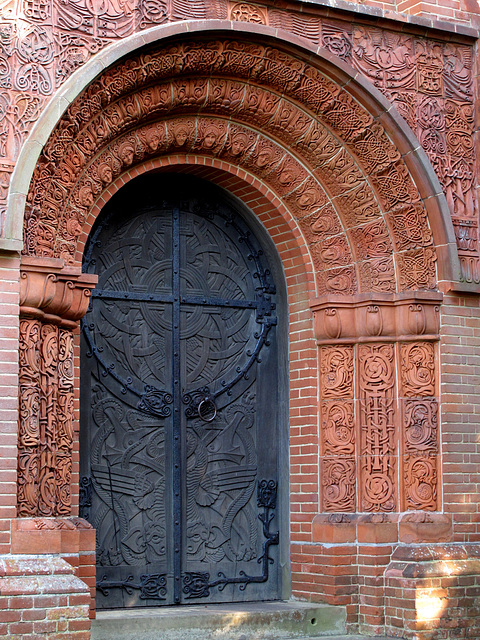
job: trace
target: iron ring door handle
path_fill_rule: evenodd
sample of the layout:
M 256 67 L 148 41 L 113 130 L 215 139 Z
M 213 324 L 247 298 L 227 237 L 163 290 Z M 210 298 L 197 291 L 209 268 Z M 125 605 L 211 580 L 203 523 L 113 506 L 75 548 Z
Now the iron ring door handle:
M 217 414 L 217 408 L 214 401 L 211 398 L 207 397 L 201 400 L 199 404 L 197 409 L 198 415 L 203 421 L 208 423 L 213 421 Z

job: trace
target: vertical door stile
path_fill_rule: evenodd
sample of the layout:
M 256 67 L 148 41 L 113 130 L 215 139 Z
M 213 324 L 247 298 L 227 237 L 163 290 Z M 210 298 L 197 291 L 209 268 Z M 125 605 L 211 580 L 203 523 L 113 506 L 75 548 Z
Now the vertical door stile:
M 180 366 L 180 219 L 179 208 L 173 208 L 173 263 L 172 278 L 173 300 L 173 368 L 173 405 L 174 409 L 173 424 L 173 457 L 174 521 L 173 525 L 174 567 L 174 601 L 177 605 L 181 599 L 182 527 L 182 442 L 181 426 L 182 418 L 180 411 L 181 405 Z

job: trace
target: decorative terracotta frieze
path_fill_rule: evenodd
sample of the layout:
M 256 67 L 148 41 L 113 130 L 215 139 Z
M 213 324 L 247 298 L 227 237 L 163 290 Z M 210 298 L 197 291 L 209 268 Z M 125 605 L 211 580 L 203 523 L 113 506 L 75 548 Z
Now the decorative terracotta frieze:
M 379 294 L 317 298 L 312 304 L 315 333 L 319 347 L 320 373 L 320 424 L 321 510 L 327 513 L 349 513 L 356 512 L 384 514 L 391 512 L 418 511 L 426 512 L 437 511 L 440 507 L 438 486 L 440 481 L 438 414 L 438 382 L 435 341 L 439 340 L 439 306 L 443 295 L 432 292 L 417 292 L 413 294 Z
M 82 274 L 79 267 L 66 267 L 62 259 L 43 258 L 39 257 L 33 258 L 24 256 L 21 263 L 20 311 L 21 317 L 37 318 L 45 322 L 73 329 L 78 326 L 78 320 L 87 312 L 91 290 L 95 285 L 97 277 L 91 274 Z
M 172 48 L 162 48 L 132 57 L 126 65 L 119 63 L 103 75 L 71 104 L 46 143 L 31 183 L 26 206 L 24 255 L 63 258 L 67 264 L 76 264 L 82 249 L 81 239 L 89 230 L 96 201 L 112 192 L 112 184 L 125 172 L 154 159 L 185 154 L 225 160 L 258 179 L 283 201 L 310 250 L 319 295 L 435 289 L 437 256 L 421 192 L 401 154 L 383 127 L 346 89 L 309 63 L 278 49 L 244 41 L 217 39 L 201 46 L 192 39 Z M 236 19 L 254 17 L 251 4 L 235 3 Z
M 442 300 L 443 294 L 435 292 L 410 292 L 406 294 L 362 294 L 350 297 L 340 296 L 323 296 L 315 299 L 311 304 L 314 315 L 314 328 L 318 345 L 326 344 L 357 343 L 389 341 L 408 341 L 420 339 L 430 341 L 438 340 L 440 327 L 439 306 Z

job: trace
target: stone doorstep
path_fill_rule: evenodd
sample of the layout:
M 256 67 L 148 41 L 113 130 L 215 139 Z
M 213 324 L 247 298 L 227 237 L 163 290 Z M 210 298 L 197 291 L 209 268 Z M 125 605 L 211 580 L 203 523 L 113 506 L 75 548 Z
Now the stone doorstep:
M 288 601 L 280 602 L 241 603 L 225 605 L 191 605 L 180 607 L 160 607 L 156 608 L 107 611 L 98 611 L 96 620 L 92 621 L 91 640 L 286 640 L 327 637 L 340 639 L 346 632 L 345 625 L 346 612 L 344 607 L 323 604 Z

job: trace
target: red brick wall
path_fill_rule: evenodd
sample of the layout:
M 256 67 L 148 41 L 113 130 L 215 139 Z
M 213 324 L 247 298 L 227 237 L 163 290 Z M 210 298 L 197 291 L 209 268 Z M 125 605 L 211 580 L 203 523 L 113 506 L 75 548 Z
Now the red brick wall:
M 480 540 L 480 396 L 480 301 L 477 295 L 465 296 L 452 296 L 446 296 L 442 311 L 443 324 L 441 346 L 442 433 L 444 496 L 444 510 L 453 516 L 454 541 L 459 542 L 476 542 Z
M 0 438 L 0 553 L 8 553 L 10 549 L 10 519 L 16 516 L 17 442 L 18 402 L 18 376 L 19 278 L 19 267 L 20 261 L 18 257 L 2 255 L 0 259 L 0 280 L 1 284 L 0 299 L 0 423 L 1 427 Z

